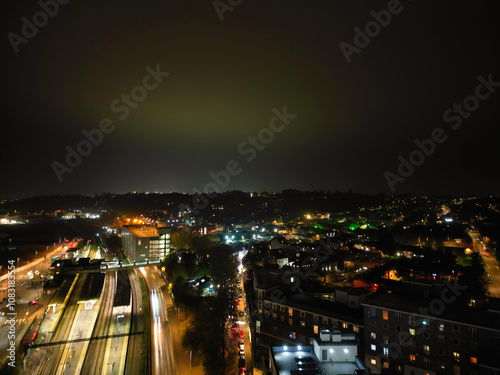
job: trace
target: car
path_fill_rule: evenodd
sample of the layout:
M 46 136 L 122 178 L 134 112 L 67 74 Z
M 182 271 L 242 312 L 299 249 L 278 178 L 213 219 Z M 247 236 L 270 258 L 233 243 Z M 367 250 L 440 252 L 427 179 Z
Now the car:
M 485 251 L 484 256 L 489 257 L 489 253 L 486 253 Z
M 239 373 L 241 375 L 246 375 L 247 373 L 247 372 L 246 368 L 242 367 L 241 366 Z
M 239 297 L 235 297 L 234 300 L 235 302 L 240 301 L 240 298 Z
M 238 333 L 239 338 L 242 339 L 244 338 L 244 333 L 241 329 Z
M 236 324 L 234 324 L 231 328 L 232 331 L 236 332 L 238 328 L 238 325 Z
M 239 306 L 235 306 L 235 310 L 238 311 L 239 310 Z
M 243 356 L 244 358 L 245 353 L 244 349 L 240 349 L 239 352 L 240 357 Z
M 240 356 L 238 363 L 238 367 L 243 368 L 241 367 L 245 367 L 245 359 L 243 355 L 241 358 Z
M 244 316 L 244 311 L 239 311 L 239 316 L 242 317 Z
M 29 301 L 29 305 L 34 305 L 38 303 L 38 300 L 31 300 L 33 301 Z
M 244 349 L 244 341 L 242 340 L 241 339 L 238 343 L 238 349 Z
M 487 281 L 489 282 L 487 283 L 492 284 L 493 283 L 491 279 Z
M 239 300 L 242 300 L 242 295 L 240 295 L 238 296 Z

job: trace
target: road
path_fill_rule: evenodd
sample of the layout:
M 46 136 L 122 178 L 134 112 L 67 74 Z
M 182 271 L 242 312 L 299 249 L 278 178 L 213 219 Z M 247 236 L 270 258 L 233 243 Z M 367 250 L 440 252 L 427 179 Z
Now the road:
M 170 325 L 168 320 L 167 311 L 168 309 L 172 310 L 173 306 L 171 299 L 169 295 L 167 286 L 156 267 L 143 268 L 139 269 L 144 276 L 149 289 L 151 310 L 151 360 L 152 374 L 157 375 L 164 374 L 169 375 L 173 375 L 177 374 L 177 368 Z
M 500 269 L 497 261 L 494 254 L 489 252 L 487 245 L 482 241 L 481 241 L 479 232 L 475 231 L 469 231 L 469 235 L 473 241 L 475 246 L 475 250 L 480 252 L 482 258 L 484 262 L 485 269 L 489 276 L 486 276 L 488 290 L 491 296 L 496 298 L 500 298 Z M 491 283 L 487 282 L 491 279 Z

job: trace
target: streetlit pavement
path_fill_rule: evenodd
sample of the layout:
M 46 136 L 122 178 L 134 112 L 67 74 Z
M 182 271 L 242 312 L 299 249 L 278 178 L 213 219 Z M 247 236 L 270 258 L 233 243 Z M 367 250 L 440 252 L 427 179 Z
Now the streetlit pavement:
M 480 236 L 479 232 L 475 231 L 469 231 L 469 235 L 474 242 L 475 250 L 481 254 L 482 259 L 484 263 L 485 271 L 490 275 L 486 276 L 486 280 L 488 280 L 487 288 L 491 296 L 495 298 L 500 298 L 500 269 L 494 253 L 490 253 L 487 246 L 484 242 L 480 240 Z M 488 282 L 491 280 L 491 283 Z

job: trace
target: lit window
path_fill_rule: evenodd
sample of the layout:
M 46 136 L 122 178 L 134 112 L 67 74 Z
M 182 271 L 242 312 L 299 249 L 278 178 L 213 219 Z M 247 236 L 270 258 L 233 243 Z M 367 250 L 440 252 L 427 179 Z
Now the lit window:
M 383 320 L 387 320 L 389 319 L 388 315 L 388 311 L 384 310 L 383 313 Z
M 460 354 L 456 352 L 453 352 L 453 357 L 455 361 L 455 362 L 459 363 L 460 361 Z
M 410 335 L 412 335 L 412 336 L 416 335 L 416 330 L 412 328 L 410 328 L 409 331 Z
M 438 328 L 440 332 L 444 332 L 444 327 L 445 329 L 444 323 L 440 322 L 438 325 Z
M 318 334 L 318 325 L 315 325 L 313 326 L 314 334 Z
M 376 333 L 372 332 L 371 333 L 371 339 L 374 339 L 375 341 L 376 337 Z
M 293 315 L 293 309 L 289 308 L 288 313 L 289 311 L 289 316 L 292 317 Z
M 424 345 L 423 348 L 423 350 L 424 354 L 429 355 L 430 353 L 430 347 L 428 345 Z
M 383 361 L 382 363 L 382 367 L 386 369 L 390 368 L 389 367 L 389 362 Z
M 376 345 L 375 344 L 371 344 L 371 349 L 372 351 L 376 351 Z
M 377 363 L 376 359 L 371 359 L 371 364 L 375 366 L 377 365 Z
M 384 347 L 383 350 L 383 352 L 384 356 L 388 356 L 389 354 L 389 349 Z
M 473 364 L 477 364 L 477 358 L 475 357 L 470 357 L 470 362 Z
M 305 327 L 306 324 L 305 321 L 301 321 L 300 323 L 301 327 Z
M 344 329 L 347 329 L 348 327 L 348 323 L 343 323 L 342 325 Z
M 410 361 L 411 363 L 415 363 L 416 359 L 416 356 L 413 354 L 411 354 L 410 357 Z

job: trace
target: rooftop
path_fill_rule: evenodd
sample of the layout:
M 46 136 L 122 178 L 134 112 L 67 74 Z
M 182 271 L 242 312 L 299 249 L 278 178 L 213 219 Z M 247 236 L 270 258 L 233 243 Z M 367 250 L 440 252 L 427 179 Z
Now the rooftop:
M 129 232 L 137 238 L 153 237 L 157 237 L 159 236 L 158 231 L 156 227 L 136 226 L 124 226 Z

